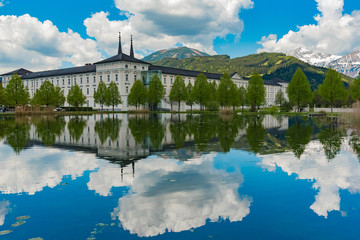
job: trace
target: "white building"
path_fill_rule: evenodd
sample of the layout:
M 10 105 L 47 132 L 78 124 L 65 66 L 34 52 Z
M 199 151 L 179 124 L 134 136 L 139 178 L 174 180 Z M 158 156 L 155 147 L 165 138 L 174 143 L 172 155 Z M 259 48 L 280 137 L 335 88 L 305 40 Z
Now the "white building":
M 102 81 L 109 85 L 112 80 L 117 84 L 122 98 L 122 104 L 116 107 L 117 110 L 128 110 L 127 97 L 131 88 L 136 80 L 141 79 L 145 85 L 148 85 L 155 74 L 161 79 L 166 91 L 165 99 L 161 102 L 161 108 L 166 109 L 170 109 L 169 96 L 171 88 L 177 75 L 181 75 L 186 85 L 190 82 L 193 86 L 195 81 L 200 72 L 159 66 L 154 65 L 140 60 L 134 57 L 133 43 L 131 38 L 131 48 L 129 56 L 122 52 L 121 42 L 121 38 L 119 38 L 118 54 L 114 56 L 92 64 L 85 64 L 84 66 L 37 72 L 32 72 L 25 69 L 20 69 L 1 75 L 3 85 L 5 88 L 13 74 L 17 74 L 23 79 L 25 86 L 29 88 L 30 97 L 32 98 L 43 82 L 47 80 L 57 86 L 61 87 L 66 97 L 71 87 L 76 84 L 82 89 L 83 93 L 87 98 L 85 106 L 97 109 L 102 107 L 95 103 L 93 96 L 100 82 Z M 264 84 L 266 89 L 266 100 L 268 106 L 274 105 L 275 97 L 276 93 L 281 89 L 286 96 L 287 83 L 279 79 L 272 80 L 264 80 Z M 234 73 L 230 77 L 238 87 L 243 86 L 247 89 L 248 80 L 242 78 L 238 73 Z M 222 74 L 204 73 L 209 82 L 215 81 L 218 85 L 222 76 Z M 181 109 L 183 110 L 188 107 L 183 103 Z M 67 102 L 64 106 L 68 106 Z

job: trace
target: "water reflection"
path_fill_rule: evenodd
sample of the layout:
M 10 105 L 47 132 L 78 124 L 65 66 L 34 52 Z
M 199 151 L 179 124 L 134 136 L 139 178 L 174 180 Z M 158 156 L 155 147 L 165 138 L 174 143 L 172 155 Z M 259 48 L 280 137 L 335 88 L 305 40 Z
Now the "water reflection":
M 0 204 L 0 226 L 2 226 L 3 225 L 5 220 L 5 216 L 8 214 L 9 210 L 9 202 L 7 201 L 1 201 Z
M 128 179 L 123 182 L 130 185 L 133 193 L 124 197 L 119 199 L 119 206 L 114 209 L 113 216 L 119 219 L 123 228 L 131 233 L 143 237 L 155 236 L 167 232 L 178 232 L 195 228 L 205 225 L 206 221 L 216 222 L 222 219 L 229 219 L 229 222 L 240 221 L 250 213 L 250 206 L 252 199 L 246 195 L 239 197 L 238 190 L 244 180 L 239 168 L 236 171 L 229 173 L 224 170 L 218 170 L 214 168 L 214 158 L 216 154 L 208 154 L 196 159 L 191 159 L 187 162 L 180 163 L 176 160 L 172 160 L 160 158 L 154 158 L 141 161 L 136 165 L 137 173 L 133 179 L 131 175 L 126 175 Z M 108 172 L 94 173 L 98 179 L 100 174 L 107 174 L 102 178 L 108 178 Z

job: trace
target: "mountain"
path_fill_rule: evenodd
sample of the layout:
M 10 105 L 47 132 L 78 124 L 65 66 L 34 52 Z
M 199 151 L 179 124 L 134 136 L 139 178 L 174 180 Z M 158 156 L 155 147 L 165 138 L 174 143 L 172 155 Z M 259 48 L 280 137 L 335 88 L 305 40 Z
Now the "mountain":
M 148 62 L 159 61 L 165 58 L 171 58 L 184 59 L 196 56 L 210 56 L 209 54 L 202 52 L 198 50 L 186 47 L 177 47 L 179 48 L 166 49 L 155 52 L 143 58 L 142 60 Z
M 256 71 L 263 76 L 263 79 L 268 79 L 279 78 L 287 82 L 291 81 L 293 75 L 298 67 L 302 68 L 307 77 L 312 88 L 313 89 L 317 88 L 317 86 L 323 82 L 327 69 L 321 67 L 317 67 L 304 62 L 294 57 L 279 53 L 261 53 L 232 59 L 226 55 L 195 57 L 180 60 L 175 58 L 167 58 L 153 63 L 153 64 L 163 66 L 179 68 L 191 70 L 202 71 L 222 74 L 222 73 L 227 72 L 229 73 L 238 72 L 241 76 L 246 78 L 251 76 L 254 71 Z M 342 75 L 344 81 L 348 82 L 352 81 L 352 78 Z
M 321 67 L 332 68 L 336 70 L 341 73 L 351 77 L 357 77 L 359 73 L 360 69 L 360 50 L 356 51 L 344 56 L 340 56 L 321 53 L 312 51 L 308 49 L 302 48 L 298 48 L 290 52 L 285 53 L 289 56 L 293 56 L 303 61 L 316 66 Z

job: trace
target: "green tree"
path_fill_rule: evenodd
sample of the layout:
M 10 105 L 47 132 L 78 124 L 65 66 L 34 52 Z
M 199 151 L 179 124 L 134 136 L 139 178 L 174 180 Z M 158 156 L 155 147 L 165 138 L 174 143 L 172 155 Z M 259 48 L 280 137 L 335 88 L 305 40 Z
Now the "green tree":
M 200 110 L 204 110 L 204 106 L 206 102 L 210 99 L 210 95 L 208 89 L 208 81 L 206 77 L 203 73 L 200 73 L 197 77 L 195 81 L 194 86 L 191 93 L 191 96 L 195 103 L 199 104 L 200 106 Z
M 239 104 L 242 108 L 243 111 L 245 104 L 246 106 L 246 89 L 242 86 L 238 89 L 239 93 L 238 95 L 239 99 Z
M 102 81 L 100 81 L 100 82 L 97 89 L 94 94 L 94 99 L 95 103 L 100 104 L 101 108 L 101 111 L 103 111 L 103 107 L 106 102 L 107 94 L 107 89 L 106 84 Z
M 151 110 L 155 110 L 155 112 L 158 108 L 158 104 L 161 102 L 165 95 L 165 91 L 164 87 L 159 78 L 156 74 L 153 77 L 149 86 L 148 95 L 148 102 Z
M 70 136 L 73 140 L 73 142 L 78 142 L 83 133 L 83 131 L 87 124 L 87 121 L 77 116 L 72 118 L 71 118 L 68 123 L 68 128 Z
M 217 91 L 217 86 L 215 81 L 211 82 L 210 82 L 208 86 L 209 86 L 209 101 L 216 101 L 217 97 L 216 95 Z
M 313 132 L 313 128 L 310 126 L 302 124 L 298 121 L 297 122 L 297 123 L 291 126 L 286 133 L 286 137 L 288 144 L 297 158 L 300 158 L 304 151 L 306 146 L 310 141 L 312 132 Z
M 360 99 L 360 77 L 358 77 L 358 78 L 354 80 L 350 87 L 350 94 L 352 98 L 353 99 L 357 101 L 359 101 Z
M 341 74 L 336 71 L 330 68 L 327 72 L 324 82 L 319 87 L 319 93 L 322 98 L 328 103 L 330 104 L 331 108 L 331 113 L 333 113 L 333 107 L 335 102 L 339 100 L 342 101 L 346 100 L 347 96 L 347 92 L 342 81 Z
M 0 83 L 0 106 L 3 105 L 5 105 L 5 92 L 3 91 L 5 91 L 3 87 L 2 83 Z
M 323 146 L 324 150 L 326 156 L 329 161 L 335 158 L 338 153 L 340 152 L 341 148 L 343 133 L 336 128 L 332 123 L 331 126 L 325 129 L 319 133 L 319 139 Z
M 113 81 L 112 80 L 108 87 L 106 91 L 106 97 L 105 104 L 108 106 L 112 106 L 112 111 L 114 111 L 115 104 L 116 105 L 118 105 L 122 103 L 121 96 L 118 88 L 115 82 Z
M 147 91 L 141 80 L 137 80 L 132 87 L 128 96 L 128 104 L 131 106 L 135 106 L 137 111 L 139 106 L 143 105 L 143 107 L 146 103 L 147 97 Z
M 281 89 L 279 89 L 275 97 L 275 104 L 280 106 L 280 109 L 286 101 L 286 99 L 284 93 Z
M 82 91 L 78 85 L 75 85 L 70 88 L 67 98 L 67 102 L 72 106 L 74 106 L 78 111 L 79 106 L 82 106 L 86 101 L 86 97 L 82 92 Z
M 189 82 L 187 86 L 188 96 L 188 100 L 187 98 L 186 105 L 187 105 L 191 107 L 191 111 L 192 111 L 192 107 L 195 102 L 193 98 L 193 94 L 192 93 L 193 87 L 191 83 Z
M 21 78 L 16 74 L 14 74 L 7 85 L 5 91 L 5 97 L 7 105 L 16 106 L 28 104 L 30 97 L 28 90 L 24 85 Z
M 293 76 L 292 80 L 291 81 L 288 86 L 287 91 L 288 97 L 291 104 L 297 106 L 298 110 L 299 111 L 300 111 L 300 107 L 304 106 L 312 101 L 312 94 L 310 86 L 307 78 L 301 68 L 298 68 Z
M 32 100 L 32 104 L 42 105 L 51 106 L 59 106 L 63 105 L 65 101 L 64 100 L 65 98 L 63 92 L 60 87 L 55 87 L 50 81 L 46 80 L 40 87 L 41 88 L 37 89 Z
M 216 93 L 217 99 L 219 103 L 222 107 L 227 107 L 231 105 L 236 105 L 237 99 L 237 89 L 235 84 L 231 79 L 229 75 L 230 74 L 225 73 L 222 77 Z
M 174 83 L 171 89 L 169 96 L 169 100 L 172 102 L 177 102 L 178 106 L 178 112 L 180 112 L 180 106 L 182 101 L 186 101 L 188 97 L 188 92 L 186 88 L 185 84 L 181 76 L 179 75 L 177 75 Z
M 255 111 L 256 107 L 261 105 L 265 103 L 265 98 L 266 92 L 263 81 L 262 77 L 256 72 L 254 72 L 249 82 L 249 83 L 246 94 L 246 98 L 248 103 L 251 107 L 251 111 Z

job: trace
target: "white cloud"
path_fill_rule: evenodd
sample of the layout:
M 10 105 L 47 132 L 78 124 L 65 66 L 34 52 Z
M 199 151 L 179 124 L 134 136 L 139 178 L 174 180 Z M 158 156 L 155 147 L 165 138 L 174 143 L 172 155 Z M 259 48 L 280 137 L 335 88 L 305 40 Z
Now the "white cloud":
M 360 165 L 357 157 L 349 148 L 348 139 L 345 139 L 342 145 L 342 152 L 329 162 L 326 157 L 322 144 L 318 141 L 313 141 L 309 143 L 300 159 L 297 159 L 292 152 L 278 154 L 259 156 L 263 158 L 260 165 L 269 171 L 275 171 L 276 167 L 277 166 L 290 175 L 294 174 L 298 175 L 298 179 L 305 179 L 313 182 L 313 188 L 318 190 L 315 201 L 310 207 L 315 213 L 326 218 L 331 211 L 340 211 L 340 200 L 339 189 L 346 189 L 351 193 L 360 193 Z
M 154 1 L 140 0 L 115 0 L 116 6 L 129 19 L 122 21 L 110 21 L 108 18 L 108 13 L 100 12 L 94 14 L 89 18 L 84 21 L 89 36 L 96 38 L 99 44 L 100 49 L 104 49 L 109 55 L 113 55 L 116 51 L 117 43 L 117 32 L 121 31 L 123 36 L 124 50 L 129 52 L 129 38 L 132 33 L 134 36 L 135 49 L 140 50 L 144 52 L 157 50 L 172 47 L 179 43 L 210 53 L 216 53 L 213 49 L 213 40 L 217 37 L 224 37 L 228 34 L 233 34 L 239 37 L 243 29 L 243 23 L 238 14 L 240 10 L 252 7 L 254 3 L 250 0 L 208 0 L 192 1 L 188 0 L 184 1 L 166 1 L 158 0 Z
M 243 182 L 243 176 L 238 168 L 233 172 L 229 173 L 222 169 L 215 169 L 213 160 L 216 154 L 206 154 L 197 159 L 190 159 L 186 162 L 180 162 L 176 160 L 157 158 L 145 159 L 136 163 L 136 171 L 134 179 L 132 174 L 125 175 L 122 185 L 130 187 L 130 194 L 119 199 L 119 206 L 114 209 L 113 216 L 119 219 L 122 227 L 131 233 L 143 237 L 157 236 L 166 232 L 176 232 L 185 231 L 205 225 L 207 220 L 215 223 L 221 219 L 227 219 L 231 222 L 240 221 L 250 213 L 251 198 L 247 196 L 239 196 L 238 190 Z M 99 172 L 102 176 L 96 176 L 96 179 L 114 179 L 119 178 L 119 171 L 113 176 L 108 177 L 109 171 L 100 171 L 90 176 L 93 188 L 100 193 L 107 193 L 110 185 L 101 183 L 108 181 L 100 181 L 98 186 L 93 179 Z M 120 185 L 119 181 L 115 180 L 115 185 Z
M 38 70 L 55 69 L 62 65 L 62 61 L 67 61 L 77 65 L 82 65 L 88 62 L 93 62 L 100 59 L 101 55 L 97 49 L 97 45 L 95 41 L 90 39 L 84 39 L 78 34 L 69 29 L 68 32 L 59 32 L 58 28 L 50 21 L 41 22 L 36 18 L 26 14 L 21 16 L 13 16 L 7 15 L 0 16 L 0 69 L 1 73 L 21 67 L 28 68 L 31 70 Z
M 354 11 L 350 14 L 343 14 L 343 10 L 344 0 L 316 0 L 318 9 L 320 13 L 314 17 L 317 23 L 299 27 L 297 31 L 290 31 L 285 35 L 279 39 L 277 35 L 273 34 L 263 37 L 259 43 L 263 47 L 257 51 L 260 52 L 285 52 L 285 53 L 300 47 L 323 53 L 339 55 L 345 55 L 360 48 L 360 43 L 358 40 L 360 37 L 360 11 Z
M 0 192 L 3 194 L 26 193 L 33 196 L 36 192 L 42 191 L 43 187 L 48 187 L 52 188 L 60 184 L 64 176 L 70 176 L 74 179 L 81 176 L 86 171 L 96 169 L 99 165 L 99 161 L 91 154 L 69 152 L 57 149 L 46 149 L 46 151 L 42 148 L 33 148 L 23 151 L 20 155 L 16 155 L 9 146 L 0 146 L 0 169 L 2 169 L 2 174 L 0 174 Z

